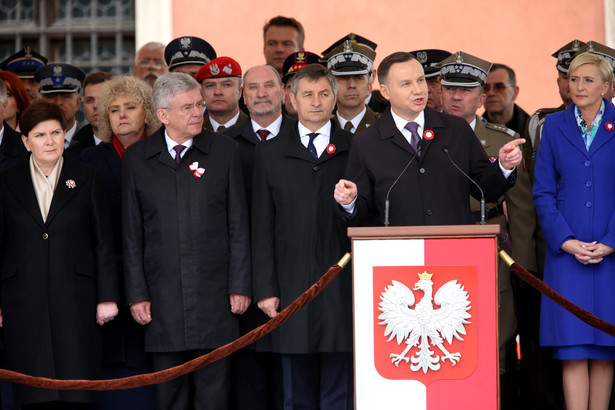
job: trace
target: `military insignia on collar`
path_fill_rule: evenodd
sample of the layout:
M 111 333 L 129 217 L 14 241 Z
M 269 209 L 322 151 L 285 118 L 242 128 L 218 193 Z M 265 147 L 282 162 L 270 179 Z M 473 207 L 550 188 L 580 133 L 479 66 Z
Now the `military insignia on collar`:
M 71 189 L 76 188 L 76 184 L 74 180 L 70 179 L 65 182 L 65 183 L 67 187 Z
M 189 37 L 184 37 L 179 40 L 180 44 L 180 47 L 183 49 L 190 49 L 192 48 L 191 43 L 191 38 Z
M 218 65 L 215 63 L 211 65 L 210 64 L 209 70 L 210 68 L 210 73 L 215 76 L 219 74 L 220 72 Z
M 335 145 L 331 144 L 329 144 L 326 148 L 327 153 L 332 154 L 334 154 L 336 150 L 336 149 Z
M 612 122 L 607 122 L 605 125 L 606 130 L 609 131 L 613 131 L 615 127 Z
M 435 135 L 433 131 L 431 130 L 425 130 L 423 136 L 424 139 L 427 140 L 431 140 L 433 139 Z
M 204 168 L 200 168 L 198 162 L 193 162 L 189 167 L 190 170 L 194 172 L 193 173 L 195 177 L 199 178 L 204 174 L 205 170 Z

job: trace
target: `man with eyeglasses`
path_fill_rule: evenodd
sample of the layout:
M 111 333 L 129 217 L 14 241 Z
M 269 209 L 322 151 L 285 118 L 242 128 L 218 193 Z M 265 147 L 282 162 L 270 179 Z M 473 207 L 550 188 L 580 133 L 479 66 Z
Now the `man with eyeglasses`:
M 134 72 L 135 76 L 152 86 L 158 77 L 169 72 L 169 70 L 164 58 L 165 44 L 158 42 L 148 42 L 138 50 L 135 56 L 135 61 Z
M 204 116 L 203 127 L 208 130 L 213 131 L 220 132 L 231 127 L 237 123 L 243 121 L 249 117 L 239 108 L 239 100 L 242 94 L 242 87 L 241 80 L 242 72 L 239 63 L 230 57 L 218 57 L 203 65 L 198 71 L 195 78 L 202 86 L 203 95 L 207 111 Z
M 234 139 L 202 129 L 203 103 L 201 87 L 192 77 L 183 73 L 170 73 L 160 77 L 153 87 L 153 105 L 162 126 L 156 133 L 130 146 L 123 154 L 122 193 L 124 263 L 127 299 L 134 319 L 145 328 L 145 350 L 152 353 L 154 370 L 163 370 L 186 362 L 234 340 L 240 335 L 236 315 L 244 313 L 250 303 L 251 275 L 249 225 L 238 146 Z M 229 409 L 230 363 L 226 357 L 190 374 L 156 386 L 159 409 Z
M 493 65 L 487 76 L 487 81 L 484 88 L 487 97 L 484 104 L 485 110 L 482 116 L 490 123 L 504 125 L 522 135 L 524 133 L 526 123 L 530 116 L 514 102 L 518 96 L 519 88 L 516 83 L 516 79 L 515 72 L 509 67 L 503 64 L 493 64 Z

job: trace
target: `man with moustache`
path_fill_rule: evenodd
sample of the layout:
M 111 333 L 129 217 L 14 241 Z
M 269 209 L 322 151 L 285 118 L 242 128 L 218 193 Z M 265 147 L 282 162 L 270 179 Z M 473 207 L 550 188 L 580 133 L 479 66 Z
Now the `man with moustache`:
M 98 145 L 101 141 L 96 135 L 98 131 L 98 100 L 105 82 L 113 78 L 113 74 L 105 72 L 95 72 L 86 76 L 84 82 L 84 108 L 85 114 L 88 124 L 82 127 L 75 135 L 70 146 L 66 149 L 66 153 L 78 158 L 83 150 Z
M 283 65 L 285 60 L 291 53 L 303 50 L 303 47 L 305 35 L 303 27 L 300 22 L 293 18 L 281 16 L 276 16 L 268 21 L 263 28 L 264 44 L 263 51 L 267 65 L 273 66 L 277 70 L 280 75 L 283 75 Z
M 487 96 L 484 104 L 485 110 L 482 116 L 489 122 L 496 124 L 504 125 L 509 128 L 520 134 L 524 133 L 526 123 L 530 116 L 514 102 L 518 95 L 519 91 L 514 70 L 503 64 L 493 64 L 489 72 L 484 89 Z
M 194 78 L 202 85 L 203 95 L 207 111 L 204 117 L 203 127 L 208 130 L 218 132 L 231 127 L 240 121 L 247 119 L 247 115 L 240 110 L 239 106 L 239 102 L 242 92 L 241 78 L 242 72 L 239 63 L 230 57 L 218 57 L 209 62 L 201 67 Z
M 254 151 L 263 142 L 291 133 L 296 122 L 282 114 L 282 103 L 284 96 L 281 79 L 274 67 L 267 65 L 251 67 L 243 76 L 243 95 L 245 104 L 249 111 L 249 117 L 222 132 L 238 142 L 248 204 L 251 208 Z M 233 361 L 233 397 L 236 410 L 266 410 L 280 408 L 282 400 L 281 389 L 277 388 L 279 376 L 278 356 L 271 352 L 271 340 L 269 334 L 250 346 L 235 353 Z M 268 318 L 256 305 L 252 305 L 239 319 L 240 333 L 246 333 L 267 321 Z
M 342 128 L 354 134 L 362 131 L 376 121 L 378 115 L 366 105 L 366 99 L 370 96 L 372 89 L 373 61 L 376 56 L 375 49 L 377 45 L 369 40 L 350 32 L 350 34 L 339 40 L 323 52 L 323 59 L 337 80 L 338 86 L 336 113 L 334 117 Z
M 165 44 L 158 42 L 149 42 L 144 45 L 136 52 L 135 57 L 134 75 L 138 78 L 144 81 L 153 87 L 154 83 L 158 77 L 169 72 L 169 70 L 164 58 Z
M 330 118 L 335 104 L 337 84 L 330 72 L 322 65 L 312 64 L 301 69 L 292 79 L 292 104 L 296 108 L 299 120 L 290 132 L 258 146 L 255 153 L 254 176 L 254 195 L 252 199 L 253 295 L 259 306 L 269 317 L 274 317 L 319 279 L 329 266 L 350 248 L 343 221 L 336 215 L 331 190 L 344 171 L 352 135 L 338 127 Z M 351 271 L 347 268 L 316 298 L 272 333 L 272 347 L 281 357 L 285 408 L 353 410 L 352 334 Z
M 198 37 L 190 36 L 183 36 L 175 39 L 168 43 L 165 49 L 164 54 L 165 59 L 169 72 L 182 72 L 187 74 L 194 78 L 201 67 L 217 57 L 216 51 L 208 42 Z
M 482 187 L 487 201 L 495 201 L 515 182 L 515 167 L 521 162 L 521 152 L 518 146 L 523 140 L 511 141 L 499 149 L 499 160 L 491 163 L 467 122 L 463 119 L 440 113 L 426 107 L 428 90 L 422 65 L 410 53 L 397 52 L 385 57 L 378 69 L 381 94 L 390 101 L 391 107 L 369 128 L 354 138 L 346 172 L 346 178 L 339 181 L 334 190 L 334 198 L 342 206 L 347 222 L 355 226 L 382 225 L 385 219 L 385 199 L 388 189 L 401 174 L 398 183 L 390 193 L 390 225 L 449 225 L 474 223 L 469 204 L 468 198 L 471 194 L 475 197 L 481 197 L 470 181 L 455 168 L 443 150 L 447 149 L 450 156 L 468 175 Z M 414 156 L 413 161 L 402 176 L 402 171 Z
M 409 52 L 423 65 L 423 67 L 428 88 L 428 97 L 427 106 L 436 111 L 442 111 L 440 73 L 439 62 L 444 60 L 451 56 L 451 53 L 447 51 L 438 49 L 424 49 Z

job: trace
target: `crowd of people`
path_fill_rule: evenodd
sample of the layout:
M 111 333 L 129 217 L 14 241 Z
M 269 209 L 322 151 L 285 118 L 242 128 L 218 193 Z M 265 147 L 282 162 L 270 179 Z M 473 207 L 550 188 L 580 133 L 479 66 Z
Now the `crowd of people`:
M 36 376 L 63 379 L 119 378 L 177 366 L 230 342 L 278 314 L 320 278 L 350 247 L 347 226 L 499 224 L 516 260 L 566 298 L 614 324 L 612 258 L 615 242 L 615 171 L 610 149 L 615 142 L 615 110 L 612 105 L 615 50 L 595 42 L 571 41 L 553 54 L 562 106 L 528 114 L 515 103 L 519 90 L 513 69 L 463 52 L 432 49 L 396 52 L 383 58 L 375 72 L 376 43 L 352 32 L 319 54 L 304 49 L 304 29 L 296 19 L 277 15 L 263 27 L 265 64 L 244 70 L 233 57 L 219 56 L 208 41 L 192 36 L 142 46 L 135 55 L 134 77 L 101 72 L 88 73 L 71 64 L 51 62 L 28 46 L 0 64 L 0 289 L 1 363 L 12 370 Z M 351 270 L 348 266 L 318 297 L 272 333 L 230 356 L 175 380 L 136 389 L 100 392 L 52 390 L 0 383 L 2 409 L 300 409 L 349 410 L 354 408 Z M 498 268 L 500 404 L 502 409 L 609 409 L 615 352 L 615 339 L 586 325 L 518 280 L 502 262 Z M 83 102 L 87 125 L 74 119 Z

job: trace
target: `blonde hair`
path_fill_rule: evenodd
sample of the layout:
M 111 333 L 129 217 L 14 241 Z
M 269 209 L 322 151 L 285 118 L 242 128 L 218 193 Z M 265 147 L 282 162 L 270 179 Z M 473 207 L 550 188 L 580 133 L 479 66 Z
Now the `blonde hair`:
M 151 87 L 143 81 L 134 77 L 126 76 L 117 76 L 112 79 L 105 82 L 99 97 L 98 112 L 99 110 L 98 131 L 97 137 L 104 141 L 111 142 L 113 133 L 109 118 L 109 106 L 118 96 L 127 96 L 133 98 L 144 107 L 145 115 L 145 131 L 147 135 L 151 135 L 160 128 L 161 124 L 158 119 L 153 108 Z
M 609 87 L 611 87 L 613 83 L 613 68 L 607 60 L 600 56 L 589 52 L 586 52 L 581 54 L 574 58 L 570 64 L 568 72 L 568 76 L 572 75 L 575 70 L 581 66 L 587 64 L 591 64 L 596 65 L 600 73 L 601 79 L 609 84 Z

